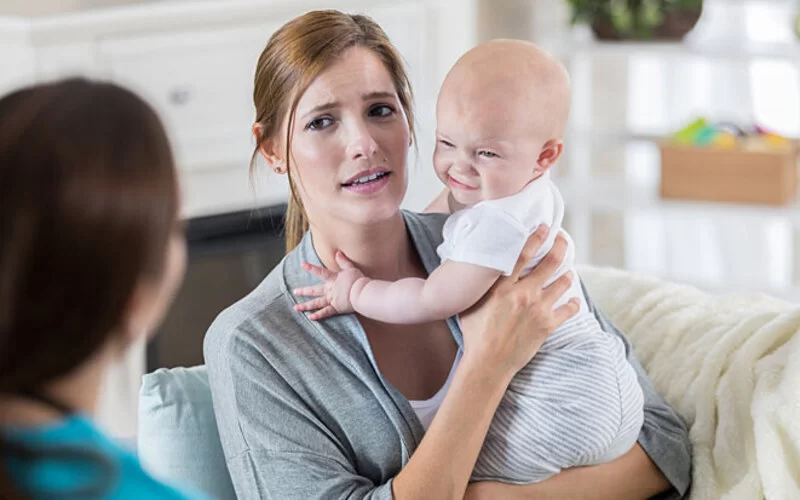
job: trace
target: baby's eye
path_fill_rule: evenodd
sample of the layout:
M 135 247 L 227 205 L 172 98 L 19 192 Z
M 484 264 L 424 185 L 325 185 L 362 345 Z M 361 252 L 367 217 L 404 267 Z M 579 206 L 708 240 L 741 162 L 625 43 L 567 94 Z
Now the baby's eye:
M 483 150 L 478 152 L 479 155 L 488 158 L 496 158 L 500 156 L 495 153 L 491 151 Z
M 392 115 L 397 111 L 392 107 L 385 104 L 381 104 L 372 107 L 369 111 L 369 116 L 383 117 L 387 117 Z
M 313 120 L 309 122 L 306 126 L 306 130 L 322 130 L 328 127 L 333 124 L 333 119 L 330 117 L 321 117 Z
M 446 147 L 450 148 L 454 148 L 456 146 L 450 142 L 446 140 L 442 139 L 440 139 L 439 142 Z

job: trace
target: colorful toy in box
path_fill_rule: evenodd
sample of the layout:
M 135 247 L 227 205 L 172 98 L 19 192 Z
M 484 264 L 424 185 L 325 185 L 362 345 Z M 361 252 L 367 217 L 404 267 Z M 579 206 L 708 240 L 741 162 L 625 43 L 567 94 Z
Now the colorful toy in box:
M 724 149 L 767 150 L 784 149 L 792 146 L 792 141 L 759 125 L 753 126 L 751 130 L 746 130 L 734 124 L 727 123 L 711 124 L 704 118 L 699 118 L 677 132 L 671 136 L 672 142 L 678 145 L 690 147 L 710 147 Z

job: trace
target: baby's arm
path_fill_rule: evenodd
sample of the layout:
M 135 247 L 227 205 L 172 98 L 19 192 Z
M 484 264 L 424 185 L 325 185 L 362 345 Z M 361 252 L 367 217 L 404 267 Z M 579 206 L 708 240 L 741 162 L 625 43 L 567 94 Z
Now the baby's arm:
M 364 277 L 356 281 L 350 293 L 350 301 L 355 311 L 367 317 L 384 322 L 398 324 L 414 324 L 446 319 L 465 310 L 477 302 L 489 289 L 500 276 L 500 271 L 472 264 L 448 260 L 434 270 L 427 279 L 415 278 L 407 278 L 392 282 L 372 279 Z
M 296 295 L 318 297 L 294 307 L 298 311 L 314 311 L 309 318 L 313 320 L 320 320 L 334 315 L 355 312 L 379 321 L 398 324 L 413 324 L 445 319 L 461 312 L 477 302 L 488 290 L 500 275 L 500 271 L 476 265 L 447 260 L 434 270 L 427 279 L 407 278 L 393 282 L 366 278 L 342 253 L 337 253 L 336 259 L 342 269 L 337 273 L 306 263 L 304 268 L 324 281 L 323 284 L 294 290 Z

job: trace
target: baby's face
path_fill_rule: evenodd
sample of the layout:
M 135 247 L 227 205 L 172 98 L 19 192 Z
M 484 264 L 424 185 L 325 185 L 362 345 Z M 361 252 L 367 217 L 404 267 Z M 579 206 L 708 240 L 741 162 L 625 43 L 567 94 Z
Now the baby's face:
M 481 201 L 501 198 L 518 193 L 534 178 L 534 172 L 541 149 L 546 139 L 537 129 L 536 124 L 539 120 L 531 119 L 529 113 L 536 113 L 536 109 L 519 109 L 526 106 L 512 95 L 503 95 L 490 91 L 476 96 L 471 92 L 462 92 L 457 85 L 444 85 L 437 104 L 437 140 L 434 155 L 434 165 L 437 175 L 449 188 L 453 196 L 461 205 L 472 205 Z

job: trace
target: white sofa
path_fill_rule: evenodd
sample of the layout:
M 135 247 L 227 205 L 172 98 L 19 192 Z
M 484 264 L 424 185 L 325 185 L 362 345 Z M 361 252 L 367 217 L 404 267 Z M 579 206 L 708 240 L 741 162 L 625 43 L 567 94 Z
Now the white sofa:
M 688 422 L 694 449 L 694 483 L 690 497 L 700 499 L 783 499 L 800 498 L 800 334 L 794 335 L 800 327 L 800 307 L 761 295 L 714 296 L 689 287 L 625 271 L 585 267 L 579 271 L 594 300 L 628 336 L 640 360 L 657 388 Z M 189 369 L 163 370 L 145 376 L 140 394 L 138 451 L 145 466 L 163 478 L 198 488 L 220 499 L 235 498 L 218 439 L 204 366 Z

